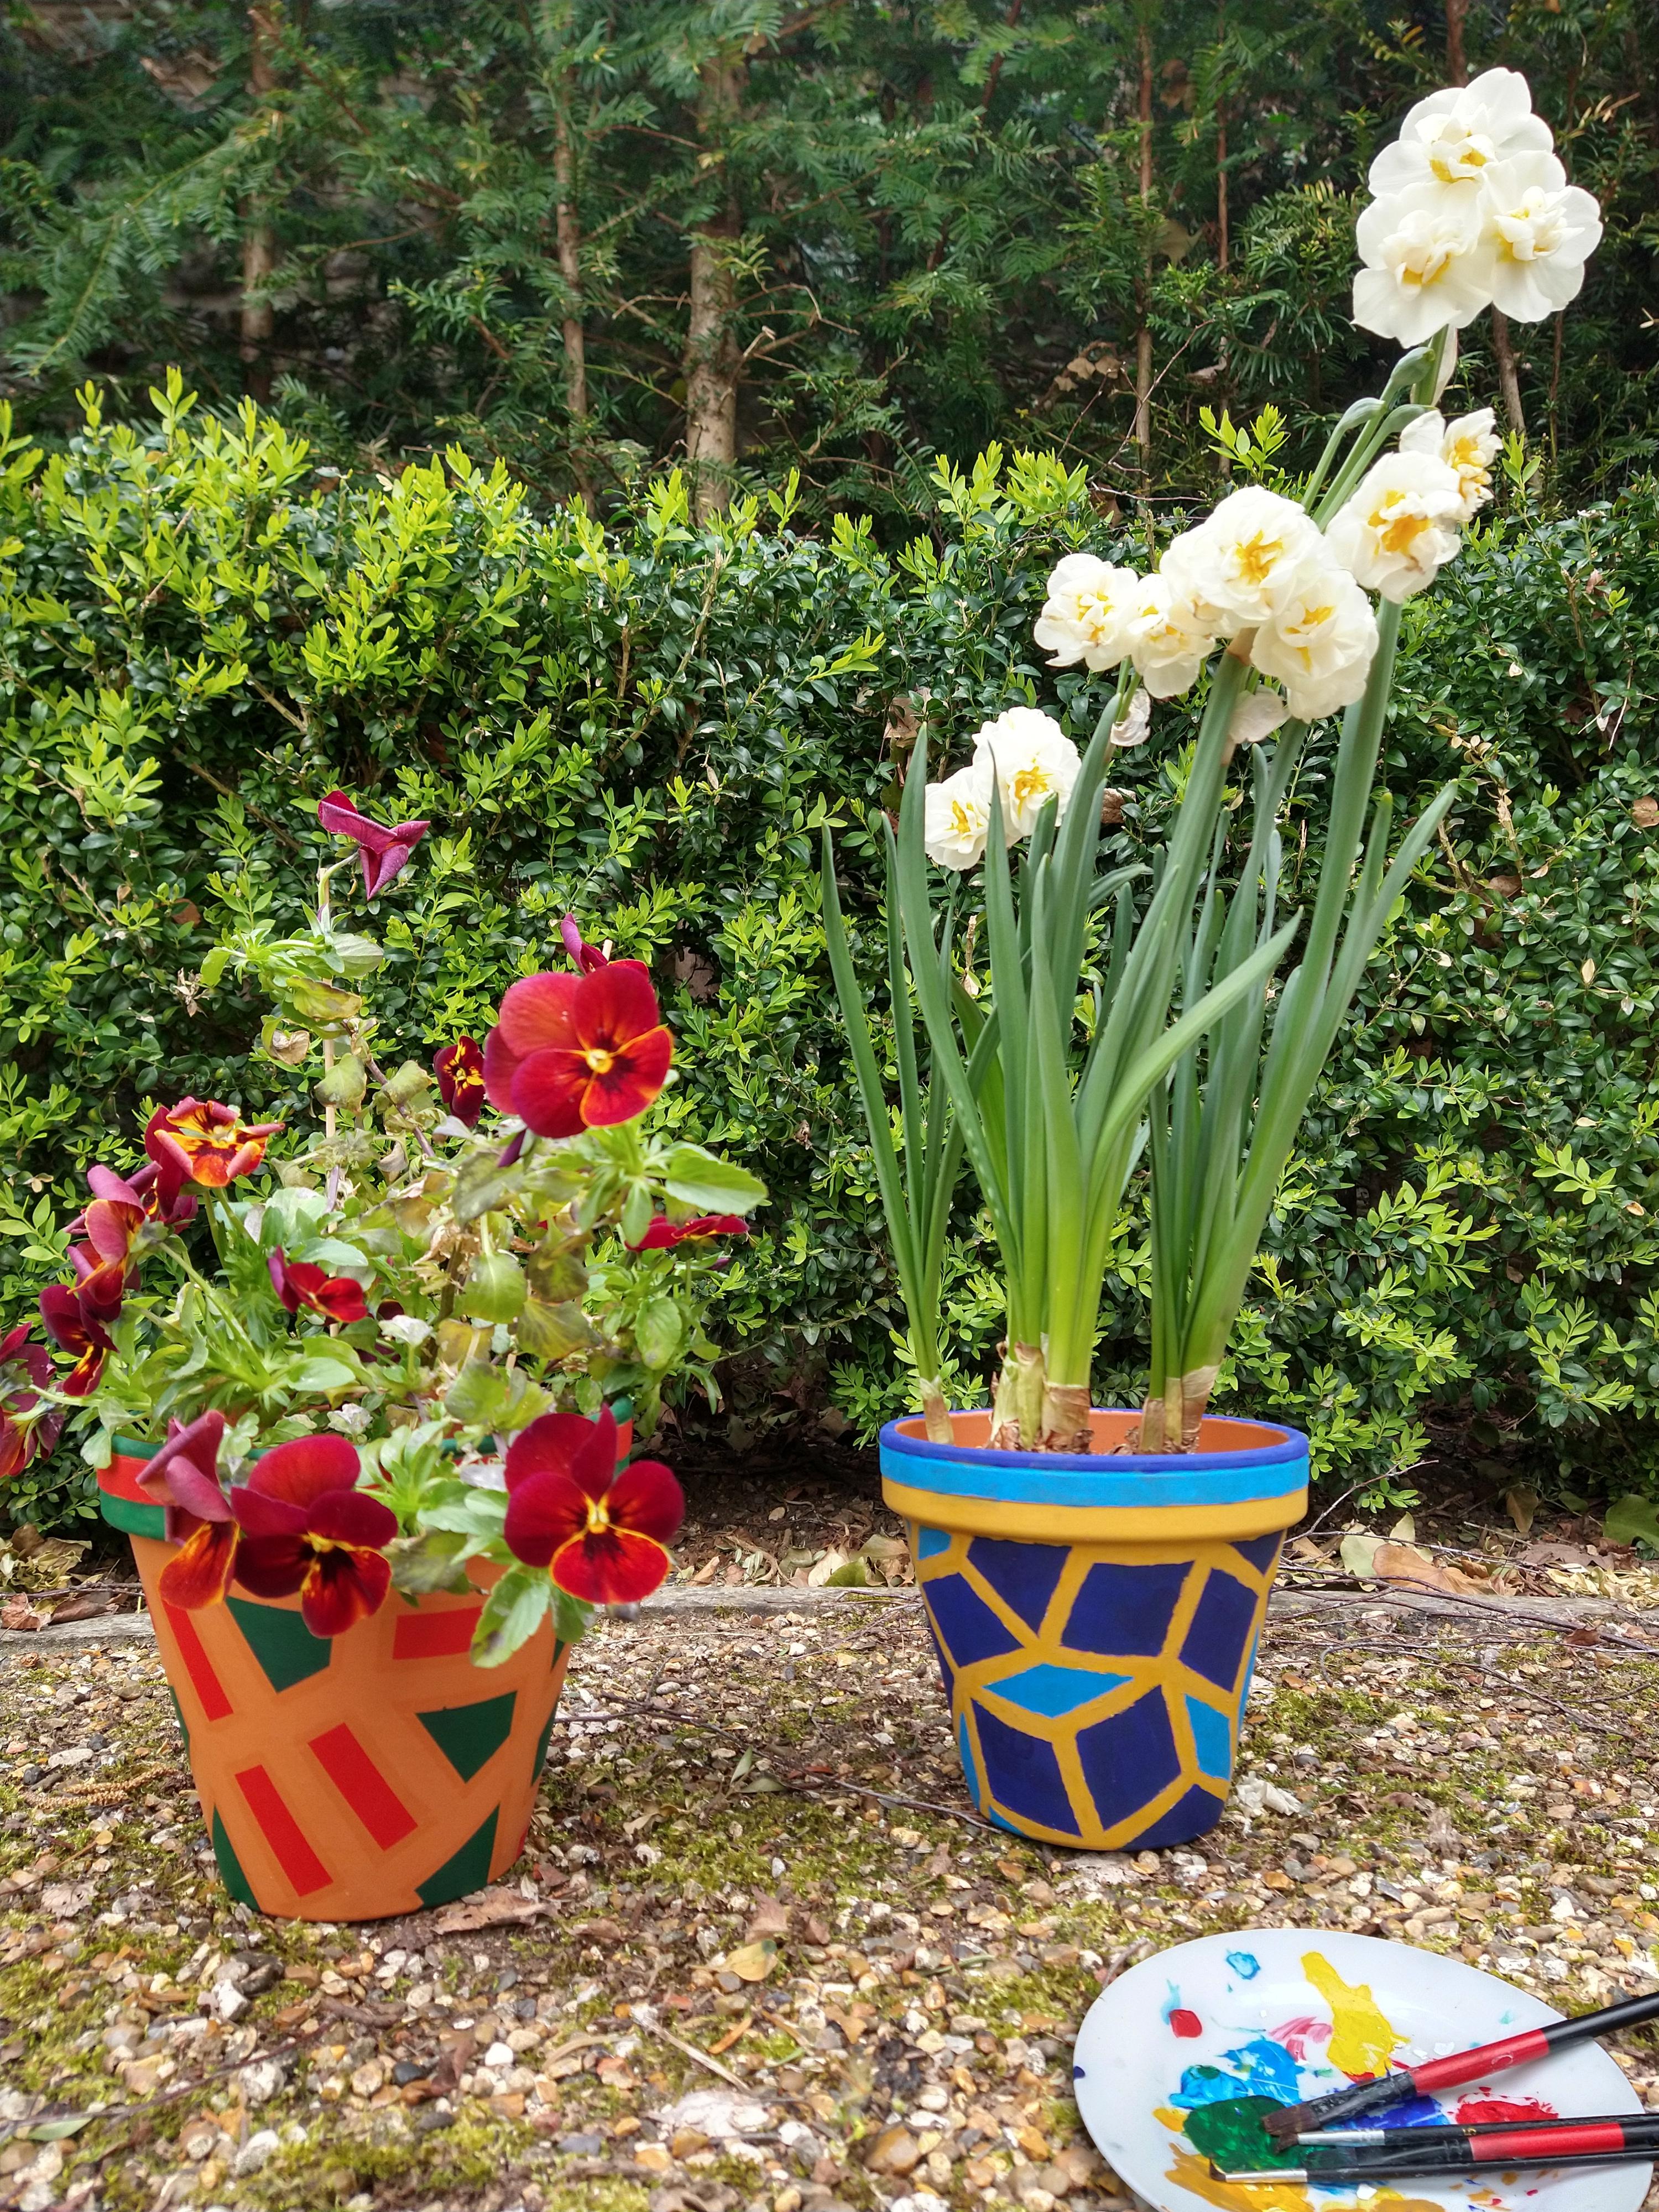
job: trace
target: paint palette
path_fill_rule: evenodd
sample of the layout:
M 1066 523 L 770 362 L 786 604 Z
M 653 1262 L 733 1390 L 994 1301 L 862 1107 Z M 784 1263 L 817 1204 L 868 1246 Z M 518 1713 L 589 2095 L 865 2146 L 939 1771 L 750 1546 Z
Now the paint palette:
M 1474 2046 L 1561 2015 L 1503 1981 L 1439 1954 L 1337 1931 L 1274 1929 L 1206 1937 L 1165 1952 L 1124 1972 L 1097 2000 L 1081 2025 L 1074 2052 L 1075 2092 L 1083 2118 L 1103 2155 L 1148 2212 L 1638 2212 L 1653 2175 L 1650 2165 L 1473 2177 L 1464 2181 L 1395 2179 L 1358 2188 L 1290 2182 L 1245 2187 L 1212 2179 L 1208 2154 L 1228 2144 L 1233 2100 L 1268 2098 L 1285 2105 L 1322 2095 L 1359 2077 Z M 1643 2108 L 1618 2065 L 1592 2044 L 1388 2114 L 1383 2124 L 1635 2112 Z

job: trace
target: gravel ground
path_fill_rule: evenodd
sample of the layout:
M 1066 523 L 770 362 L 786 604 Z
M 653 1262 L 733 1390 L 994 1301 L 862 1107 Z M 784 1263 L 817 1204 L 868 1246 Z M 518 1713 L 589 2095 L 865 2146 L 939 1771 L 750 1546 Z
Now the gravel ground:
M 397 1922 L 337 1927 L 270 1923 L 228 1902 L 206 1850 L 154 1648 L 133 1640 L 47 1650 L 16 1638 L 0 1678 L 0 2208 L 165 2212 L 168 2207 L 615 2212 L 972 2212 L 977 2206 L 1109 2212 L 1128 2201 L 1088 2146 L 1068 2091 L 1070 2039 L 1099 1987 L 1126 1964 L 1200 1932 L 1285 1924 L 1395 1936 L 1491 1967 L 1566 2009 L 1584 2009 L 1658 1981 L 1656 1652 L 1492 1617 L 1422 1620 L 1335 1593 L 1268 1626 L 1234 1808 L 1198 1845 L 1155 1855 L 1080 1857 L 1018 1843 L 971 1815 L 943 1726 L 937 1672 L 914 1596 L 827 1600 L 765 1616 L 661 1617 L 605 1624 L 576 1653 L 528 1855 L 509 1883 L 460 1905 Z M 1614 2051 L 1640 2094 L 1659 2105 L 1659 2041 L 1640 2031 Z

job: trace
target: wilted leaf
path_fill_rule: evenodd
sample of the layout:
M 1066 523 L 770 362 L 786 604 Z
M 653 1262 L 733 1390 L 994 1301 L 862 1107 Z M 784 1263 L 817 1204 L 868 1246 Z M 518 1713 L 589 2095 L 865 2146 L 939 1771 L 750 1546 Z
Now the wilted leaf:
M 758 1983 L 766 1979 L 777 1962 L 777 1946 L 775 1941 L 766 1938 L 745 1945 L 722 1960 L 723 1968 L 746 1982 Z
M 527 1899 L 513 1888 L 500 1887 L 485 1890 L 480 1896 L 463 1900 L 441 1912 L 434 1926 L 439 1935 L 471 1932 L 491 1927 L 526 1923 L 545 1913 L 549 1908 L 542 1900 Z
M 1340 1548 L 1341 1563 L 1349 1572 L 1362 1579 L 1370 1579 L 1375 1573 L 1374 1559 L 1383 1540 L 1376 1534 L 1361 1531 L 1351 1531 L 1343 1538 Z
M 1519 1534 L 1524 1536 L 1528 1534 L 1533 1524 L 1540 1501 L 1539 1493 L 1531 1487 L 1517 1486 L 1506 1491 L 1504 1500 L 1507 1510 Z
M 528 1298 L 514 1328 L 515 1342 L 527 1356 L 542 1361 L 561 1360 L 599 1341 L 580 1306 L 573 1301 L 550 1304 L 538 1297 Z
M 308 1031 L 272 1016 L 265 1018 L 261 1029 L 260 1049 L 274 1061 L 290 1068 L 299 1066 L 312 1050 L 313 1040 Z
M 367 1073 L 362 1062 L 354 1054 L 347 1053 L 336 1061 L 315 1087 L 313 1094 L 318 1104 L 355 1111 L 361 1104 L 367 1089 Z
M 396 1539 L 386 1548 L 391 1565 L 393 1587 L 409 1595 L 418 1595 L 442 1590 L 459 1592 L 470 1587 L 459 1559 L 467 1543 L 464 1535 L 432 1529 L 417 1537 Z

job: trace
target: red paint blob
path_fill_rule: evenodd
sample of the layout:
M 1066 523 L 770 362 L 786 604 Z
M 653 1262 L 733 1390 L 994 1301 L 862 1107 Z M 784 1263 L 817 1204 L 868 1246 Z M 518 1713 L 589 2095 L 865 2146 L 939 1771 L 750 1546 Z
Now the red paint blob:
M 1169 2016 L 1169 2025 L 1176 2038 L 1194 2039 L 1203 2034 L 1202 2023 L 1198 2015 L 1189 2009 L 1182 2008 L 1173 2010 Z
M 1553 2119 L 1559 2116 L 1554 2106 L 1537 2099 L 1510 2099 L 1476 2095 L 1461 2100 L 1455 2115 L 1457 2123 L 1466 2125 L 1494 2123 L 1522 2123 Z

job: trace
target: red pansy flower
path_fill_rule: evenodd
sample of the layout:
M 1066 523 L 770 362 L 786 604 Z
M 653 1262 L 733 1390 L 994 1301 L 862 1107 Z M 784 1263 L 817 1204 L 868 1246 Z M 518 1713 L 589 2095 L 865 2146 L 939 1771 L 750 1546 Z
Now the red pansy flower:
M 218 1103 L 187 1097 L 174 1106 L 157 1109 L 147 1126 L 144 1149 L 157 1168 L 156 1193 L 163 1217 L 171 1215 L 185 1182 L 221 1189 L 240 1176 L 256 1171 L 262 1164 L 270 1137 L 283 1127 L 283 1123 L 244 1124 L 235 1109 Z
M 67 1256 L 76 1275 L 72 1293 L 85 1316 L 100 1322 L 112 1321 L 119 1315 L 129 1273 L 124 1255 L 101 1257 L 88 1243 L 70 1246 Z
M 209 1410 L 187 1425 L 170 1420 L 168 1439 L 139 1473 L 137 1482 L 166 1508 L 166 1534 L 181 1547 L 162 1569 L 158 1589 L 164 1601 L 191 1611 L 223 1600 L 235 1573 L 240 1533 L 219 1479 L 217 1460 L 227 1422 L 221 1413 Z
M 44 1325 L 60 1347 L 74 1354 L 76 1364 L 58 1386 L 66 1396 L 85 1397 L 96 1388 L 106 1355 L 115 1346 L 95 1315 L 88 1311 L 74 1291 L 62 1285 L 50 1285 L 41 1292 L 39 1307 Z
M 144 1220 L 180 1227 L 193 1218 L 198 1205 L 194 1194 L 174 1193 L 170 1203 L 163 1206 L 159 1170 L 154 1159 L 148 1159 L 130 1175 L 124 1176 L 98 1163 L 88 1169 L 87 1178 L 94 1203 L 101 1201 L 123 1208 L 136 1209 Z M 88 1236 L 92 1210 L 91 1206 L 67 1225 L 70 1237 Z
M 721 1237 L 745 1237 L 749 1231 L 744 1218 L 730 1214 L 698 1217 L 683 1223 L 672 1223 L 665 1215 L 654 1215 L 643 1237 L 629 1249 L 635 1250 L 670 1249 L 685 1242 Z
M 362 814 L 345 792 L 337 789 L 320 800 L 317 812 L 322 827 L 332 834 L 349 837 L 356 843 L 363 873 L 367 897 L 372 899 L 392 883 L 407 864 L 415 846 L 431 826 L 427 820 L 411 821 L 387 827 Z
M 281 1246 L 270 1255 L 268 1265 L 272 1284 L 284 1309 L 295 1314 L 303 1307 L 340 1324 L 358 1322 L 368 1317 L 364 1288 L 354 1279 L 346 1276 L 329 1277 L 318 1264 L 301 1261 L 289 1262 Z
M 41 1413 L 38 1388 L 51 1384 L 53 1371 L 51 1356 L 44 1346 L 30 1343 L 31 1324 L 24 1322 L 0 1340 L 0 1480 L 7 1480 L 22 1472 L 34 1458 L 50 1452 L 66 1419 L 64 1408 L 52 1408 Z
M 581 936 L 580 927 L 573 913 L 567 913 L 561 921 L 561 936 L 574 965 L 581 973 L 591 973 L 609 964 L 606 954 L 600 949 L 585 942 Z
M 471 1036 L 465 1036 L 439 1051 L 434 1057 L 434 1065 L 445 1108 L 469 1129 L 475 1127 L 485 1102 L 484 1060 L 477 1043 Z
M 538 1135 L 559 1138 L 632 1120 L 645 1110 L 662 1090 L 672 1060 L 672 1045 L 644 963 L 625 959 L 579 975 L 543 972 L 510 986 L 484 1049 L 486 1095 L 500 1111 L 516 1115 Z
M 276 1598 L 300 1593 L 301 1614 L 313 1635 L 336 1636 L 378 1610 L 390 1587 L 391 1568 L 383 1548 L 397 1534 L 397 1517 L 382 1502 L 356 1488 L 360 1462 L 356 1447 L 336 1433 L 310 1435 L 276 1448 L 251 1467 L 247 1483 L 231 1492 L 231 1505 L 242 1532 L 235 1568 L 237 1582 L 257 1596 Z
M 525 1565 L 549 1567 L 555 1583 L 574 1597 L 595 1603 L 636 1603 L 661 1585 L 669 1570 L 667 1547 L 682 1525 L 685 1504 L 679 1485 L 665 1465 L 640 1461 L 617 1470 L 615 1420 L 608 1407 L 595 1422 L 568 1413 L 544 1414 L 524 1429 L 507 1449 L 505 1472 L 509 1495 L 503 1532 L 508 1547 Z

